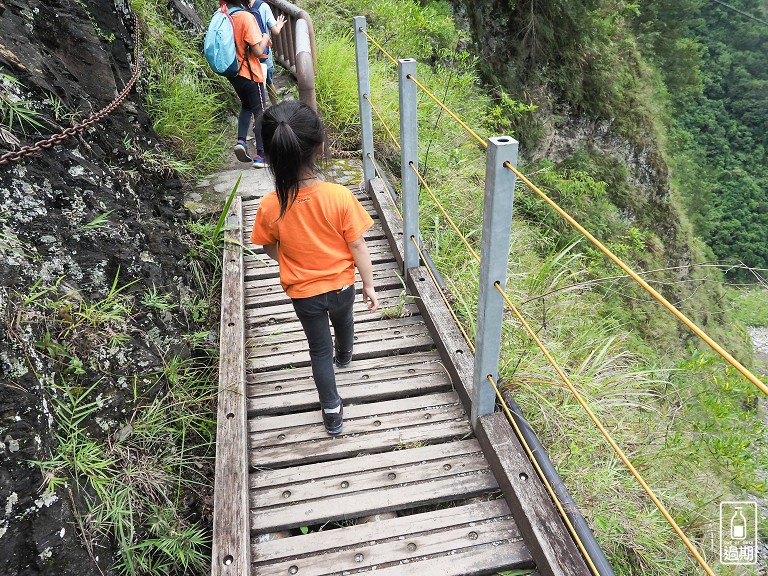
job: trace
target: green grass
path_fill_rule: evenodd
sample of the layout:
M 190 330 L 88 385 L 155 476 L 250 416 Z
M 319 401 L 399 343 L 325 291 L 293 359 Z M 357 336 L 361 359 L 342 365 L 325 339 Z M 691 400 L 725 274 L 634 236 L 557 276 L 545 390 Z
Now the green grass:
M 156 164 L 161 169 L 168 166 L 192 179 L 220 167 L 223 156 L 225 136 L 233 108 L 232 90 L 224 78 L 212 73 L 197 47 L 199 39 L 174 27 L 167 6 L 154 0 L 134 0 L 131 4 L 142 22 L 142 57 L 146 63 L 145 71 L 148 81 L 144 99 L 155 130 L 165 143 L 172 155 L 146 153 L 146 159 Z
M 109 539 L 116 551 L 114 574 L 130 576 L 206 573 L 210 565 L 210 537 L 199 516 L 199 509 L 210 488 L 207 474 L 212 464 L 216 425 L 213 409 L 217 388 L 218 350 L 209 330 L 198 330 L 183 338 L 195 352 L 191 358 L 164 357 L 160 369 L 145 368 L 112 375 L 102 360 L 120 354 L 139 331 L 134 319 L 149 311 L 176 312 L 172 296 L 161 292 L 154 286 L 142 291 L 118 274 L 103 293 L 67 293 L 64 276 L 50 286 L 39 280 L 24 293 L 14 294 L 10 305 L 16 315 L 37 337 L 36 350 L 46 359 L 54 376 L 38 375 L 54 417 L 52 449 L 48 456 L 34 463 L 41 469 L 47 491 L 73 490 L 79 537 L 95 546 Z M 198 223 L 198 235 L 189 235 L 190 259 L 205 280 L 200 295 L 186 294 L 181 299 L 181 312 L 186 315 L 188 326 L 206 326 L 215 314 L 227 209 L 211 223 Z M 124 410 L 114 413 L 109 405 L 120 380 Z
M 763 281 L 761 284 L 751 287 L 732 288 L 728 290 L 728 297 L 733 307 L 733 314 L 736 319 L 751 327 L 762 328 L 768 327 L 768 282 Z

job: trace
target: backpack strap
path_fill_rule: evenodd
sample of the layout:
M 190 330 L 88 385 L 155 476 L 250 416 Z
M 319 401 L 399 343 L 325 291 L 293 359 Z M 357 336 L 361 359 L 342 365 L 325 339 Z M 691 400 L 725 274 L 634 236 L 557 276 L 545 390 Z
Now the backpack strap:
M 234 32 L 235 28 L 234 20 L 231 15 L 237 12 L 244 11 L 242 8 L 234 7 L 227 10 L 226 3 L 222 0 L 220 4 L 222 13 L 226 15 L 230 22 Z M 247 65 L 251 81 L 254 81 L 254 75 L 251 67 L 249 58 L 250 52 L 250 45 L 246 43 L 244 51 L 244 57 L 243 62 L 240 62 L 238 69 L 238 75 L 244 63 Z

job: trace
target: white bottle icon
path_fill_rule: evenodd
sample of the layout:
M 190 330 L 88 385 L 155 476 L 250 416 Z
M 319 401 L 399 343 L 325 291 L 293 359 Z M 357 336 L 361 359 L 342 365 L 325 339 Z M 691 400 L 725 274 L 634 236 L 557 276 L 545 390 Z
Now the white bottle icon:
M 735 511 L 731 521 L 731 538 L 735 540 L 742 540 L 746 538 L 746 519 L 741 511 L 741 507 L 735 507 Z

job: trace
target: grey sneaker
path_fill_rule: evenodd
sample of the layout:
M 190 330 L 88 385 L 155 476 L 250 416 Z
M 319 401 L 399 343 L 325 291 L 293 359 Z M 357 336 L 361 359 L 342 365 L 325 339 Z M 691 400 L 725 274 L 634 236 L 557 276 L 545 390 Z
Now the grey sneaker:
M 321 410 L 325 428 L 328 434 L 333 435 L 338 435 L 343 430 L 343 401 L 340 405 L 340 409 L 338 413 L 327 413 L 323 410 Z

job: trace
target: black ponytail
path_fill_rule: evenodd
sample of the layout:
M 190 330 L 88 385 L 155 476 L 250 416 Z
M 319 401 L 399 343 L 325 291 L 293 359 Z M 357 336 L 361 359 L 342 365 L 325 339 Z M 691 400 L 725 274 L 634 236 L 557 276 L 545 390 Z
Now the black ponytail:
M 280 219 L 293 203 L 298 193 L 300 179 L 314 172 L 314 163 L 317 149 L 323 142 L 324 138 L 322 124 L 316 113 L 307 105 L 301 102 L 289 100 L 270 107 L 261 115 L 262 132 L 265 154 L 270 169 L 275 179 L 276 190 L 280 205 Z

